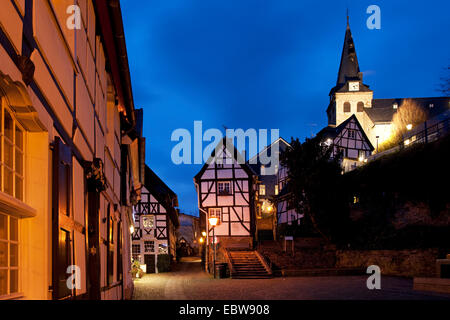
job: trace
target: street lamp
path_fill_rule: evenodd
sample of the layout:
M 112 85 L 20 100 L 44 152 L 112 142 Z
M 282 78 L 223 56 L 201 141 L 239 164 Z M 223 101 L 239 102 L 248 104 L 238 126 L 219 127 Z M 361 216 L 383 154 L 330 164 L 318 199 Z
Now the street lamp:
M 215 228 L 217 224 L 219 219 L 216 217 L 210 217 L 209 220 L 209 225 L 211 225 L 213 229 L 213 242 L 214 248 L 213 246 L 214 257 L 213 264 L 214 280 L 216 277 L 216 265 L 215 267 L 216 261 L 216 255 L 215 232 Z
M 203 231 L 202 234 L 203 237 L 207 237 L 205 236 L 207 235 L 205 231 Z
M 378 153 L 379 137 L 380 138 L 379 136 L 376 136 L 377 141 L 377 145 L 376 152 Z
M 408 131 L 412 130 L 412 126 L 413 128 L 412 124 L 408 124 L 407 123 L 406 128 Z

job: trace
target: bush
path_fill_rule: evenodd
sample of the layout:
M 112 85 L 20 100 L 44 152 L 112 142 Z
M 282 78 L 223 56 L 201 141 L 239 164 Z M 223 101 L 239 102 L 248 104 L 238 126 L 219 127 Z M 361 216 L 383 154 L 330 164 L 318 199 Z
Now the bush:
M 162 254 L 157 256 L 157 265 L 158 271 L 159 273 L 163 272 L 167 272 L 170 271 L 171 259 L 169 254 Z

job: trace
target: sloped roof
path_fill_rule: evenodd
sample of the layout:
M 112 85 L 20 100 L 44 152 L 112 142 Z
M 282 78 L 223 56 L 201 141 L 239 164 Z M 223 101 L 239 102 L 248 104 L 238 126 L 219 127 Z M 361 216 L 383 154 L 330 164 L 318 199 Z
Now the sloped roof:
M 225 144 L 226 148 L 232 146 L 232 150 L 228 150 L 233 156 L 234 159 L 239 162 L 243 170 L 251 177 L 255 175 L 257 175 L 256 174 L 250 166 L 246 164 L 246 163 L 242 155 L 236 148 L 234 144 L 230 138 L 224 137 L 217 145 L 211 154 L 211 155 L 202 168 L 194 177 L 194 181 L 198 181 L 203 174 L 206 170 L 214 158 L 216 153 L 222 149 L 224 144 Z
M 170 217 L 175 226 L 179 226 L 178 215 L 178 210 L 175 208 L 178 207 L 178 199 L 176 194 L 161 180 L 151 168 L 146 165 L 145 168 L 145 186 L 148 191 L 162 204 L 169 214 Z
M 353 119 L 357 125 L 363 137 L 366 141 L 371 149 L 372 150 L 374 150 L 374 148 L 359 122 L 355 114 L 353 114 L 353 115 L 336 127 L 328 126 L 322 129 L 317 135 L 318 139 L 324 140 L 329 138 L 334 139 L 338 134 L 342 132 L 342 131 L 351 120 Z
M 372 108 L 366 108 L 364 109 L 367 114 L 371 120 L 375 123 L 386 122 L 391 122 L 394 115 L 397 110 L 393 108 L 393 104 L 397 104 L 399 108 L 405 100 L 409 99 L 413 101 L 420 107 L 427 112 L 430 118 L 434 117 L 450 109 L 450 97 L 431 97 L 429 98 L 405 98 L 383 99 L 372 99 Z M 430 107 L 431 104 L 434 107 Z
M 270 157 L 272 150 L 272 146 L 276 145 L 277 143 L 279 146 L 279 151 L 281 152 L 285 151 L 287 147 L 290 147 L 290 145 L 287 141 L 280 137 L 279 139 L 278 139 L 268 146 L 267 146 L 261 151 L 256 155 L 250 159 L 247 163 L 256 174 L 260 175 L 261 173 L 261 167 L 259 159 L 259 155 L 263 153 L 263 152 L 267 152 L 267 155 Z M 257 162 L 258 163 L 254 164 L 249 163 L 256 158 L 257 156 L 258 158 Z

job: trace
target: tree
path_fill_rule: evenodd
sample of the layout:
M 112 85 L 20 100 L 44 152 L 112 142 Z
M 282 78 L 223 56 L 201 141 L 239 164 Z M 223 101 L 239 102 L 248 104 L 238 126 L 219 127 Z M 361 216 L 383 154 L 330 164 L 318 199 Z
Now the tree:
M 427 112 L 417 104 L 414 100 L 410 99 L 405 99 L 396 112 L 393 117 L 392 122 L 392 134 L 390 138 L 379 146 L 379 152 L 392 148 L 398 145 L 402 142 L 404 136 L 410 128 L 409 126 L 414 127 L 421 124 L 427 120 L 428 116 Z
M 345 191 L 341 184 L 342 177 L 341 172 L 340 159 L 336 157 L 331 158 L 332 147 L 324 146 L 317 137 L 312 139 L 307 139 L 303 144 L 297 139 L 291 141 L 291 148 L 287 149 L 281 158 L 282 164 L 287 167 L 289 180 L 288 187 L 288 191 L 292 194 L 294 207 L 300 212 L 304 212 L 305 218 L 309 220 L 314 228 L 323 238 L 329 242 L 338 239 L 344 230 L 348 219 L 347 202 Z

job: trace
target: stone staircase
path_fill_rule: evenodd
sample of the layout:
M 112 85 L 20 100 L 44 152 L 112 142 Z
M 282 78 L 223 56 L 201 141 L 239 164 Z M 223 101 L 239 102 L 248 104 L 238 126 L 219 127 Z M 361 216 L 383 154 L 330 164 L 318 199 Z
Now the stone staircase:
M 269 266 L 259 254 L 259 253 L 255 251 L 245 250 L 237 250 L 235 251 L 228 251 L 228 255 L 231 266 L 230 274 L 232 279 L 253 279 L 272 278 L 272 272 Z

